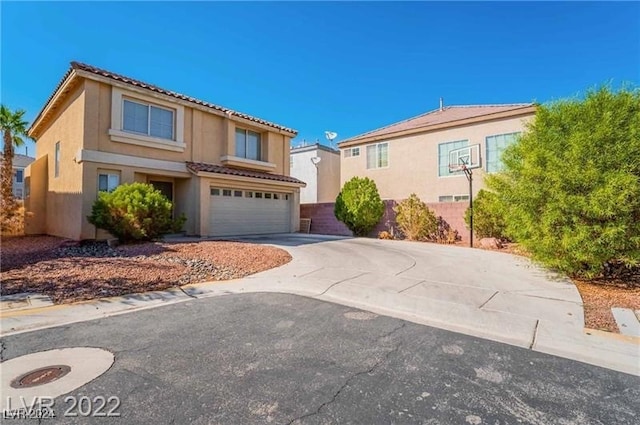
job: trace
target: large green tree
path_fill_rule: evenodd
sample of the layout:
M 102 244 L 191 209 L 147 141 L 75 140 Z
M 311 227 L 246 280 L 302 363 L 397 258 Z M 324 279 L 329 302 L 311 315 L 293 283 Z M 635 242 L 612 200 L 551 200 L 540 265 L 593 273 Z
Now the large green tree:
M 595 276 L 612 269 L 612 265 L 636 266 L 640 264 L 640 89 L 626 88 L 615 91 L 605 87 L 587 92 L 583 99 L 566 100 L 539 107 L 534 121 L 516 143 L 505 150 L 502 158 L 505 165 L 505 172 L 488 177 L 488 186 L 498 194 L 505 216 L 507 234 L 520 243 L 538 260 L 549 266 L 573 275 Z
M 15 214 L 17 205 L 13 196 L 13 169 L 14 147 L 19 147 L 23 145 L 27 130 L 28 122 L 24 119 L 25 111 L 21 110 L 13 111 L 4 105 L 0 105 L 0 129 L 3 134 L 4 145 L 1 172 L 1 180 L 2 186 L 1 190 L 0 207 L 3 217 L 3 223 L 5 218 L 10 218 Z

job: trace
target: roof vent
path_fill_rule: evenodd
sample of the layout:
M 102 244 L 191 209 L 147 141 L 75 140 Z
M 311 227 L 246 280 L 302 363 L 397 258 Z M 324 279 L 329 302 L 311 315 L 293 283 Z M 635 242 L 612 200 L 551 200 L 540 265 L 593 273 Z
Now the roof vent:
M 440 111 L 443 111 L 444 107 L 443 97 L 440 97 L 439 102 L 440 105 L 439 108 Z

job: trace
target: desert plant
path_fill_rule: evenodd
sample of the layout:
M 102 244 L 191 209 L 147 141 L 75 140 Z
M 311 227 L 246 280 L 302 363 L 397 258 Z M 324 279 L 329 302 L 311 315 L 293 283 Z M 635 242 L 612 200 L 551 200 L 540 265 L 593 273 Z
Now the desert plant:
M 390 232 L 386 231 L 381 231 L 378 233 L 378 237 L 379 239 L 388 240 L 392 240 L 393 238 L 393 237 Z
M 488 177 L 488 187 L 496 193 L 505 209 L 506 232 L 538 261 L 569 274 L 590 277 L 606 272 L 608 264 L 619 263 L 632 267 L 640 264 L 640 153 L 640 89 L 624 88 L 616 92 L 606 87 L 587 92 L 584 99 L 561 101 L 539 107 L 534 121 L 516 143 L 503 152 L 504 172 Z
M 406 199 L 402 201 L 393 208 L 396 214 L 396 220 L 398 227 L 408 240 L 421 240 L 425 238 L 436 231 L 437 225 L 437 220 L 435 215 L 417 195 L 413 193 Z
M 99 228 L 106 230 L 123 242 L 147 240 L 155 239 L 168 232 L 174 232 L 180 229 L 186 220 L 183 215 L 176 219 L 172 219 L 172 203 L 159 191 L 149 184 L 140 183 L 122 184 L 111 192 L 100 192 L 98 198 L 93 205 L 91 215 L 87 217 L 90 223 Z
M 506 236 L 506 225 L 503 208 L 501 207 L 499 197 L 493 192 L 482 189 L 473 199 L 473 223 L 475 236 L 482 238 L 495 238 L 503 240 L 509 239 Z M 470 221 L 470 208 L 466 209 L 464 219 L 468 229 Z
M 438 243 L 449 244 L 453 244 L 462 239 L 459 235 L 457 230 L 453 229 L 446 220 L 445 221 L 441 215 L 436 218 L 436 223 L 434 231 L 430 233 L 427 237 L 428 240 Z
M 12 224 L 16 215 L 19 214 L 19 206 L 13 195 L 13 169 L 14 147 L 18 147 L 24 144 L 23 137 L 26 136 L 28 123 L 24 120 L 25 110 L 18 110 L 14 112 L 4 105 L 0 105 L 0 129 L 3 133 L 3 142 L 4 142 L 0 177 L 1 183 L 0 206 L 0 228 L 8 231 Z
M 336 200 L 334 207 L 334 213 L 337 219 L 342 222 L 357 236 L 365 236 L 371 232 L 383 216 L 385 208 L 383 201 L 381 199 L 374 181 L 368 178 L 353 177 L 352 179 L 345 183 Z

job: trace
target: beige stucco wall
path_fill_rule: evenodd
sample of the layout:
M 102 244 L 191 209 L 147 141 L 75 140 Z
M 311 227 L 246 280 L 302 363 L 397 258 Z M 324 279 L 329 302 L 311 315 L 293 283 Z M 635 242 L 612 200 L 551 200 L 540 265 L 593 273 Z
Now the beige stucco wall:
M 25 186 L 29 186 L 29 196 L 25 196 L 25 234 L 29 235 L 42 234 L 46 234 L 46 204 L 48 176 L 48 155 L 43 155 L 28 166 L 25 171 Z
M 276 131 L 269 131 L 253 123 L 242 120 L 238 122 L 226 117 L 181 105 L 184 109 L 184 141 L 186 145 L 183 152 L 179 152 L 115 141 L 109 134 L 112 124 L 112 103 L 113 87 L 107 84 L 95 81 L 85 80 L 87 103 L 85 117 L 88 126 L 85 148 L 89 149 L 147 158 L 181 162 L 188 161 L 221 164 L 221 156 L 235 154 L 235 127 L 261 132 L 265 154 L 263 160 L 275 164 L 274 173 L 288 175 L 288 160 L 283 153 L 289 145 L 289 137 Z M 136 96 L 150 102 L 159 102 L 153 97 L 120 89 L 124 96 Z M 178 108 L 178 103 L 173 104 L 170 97 L 161 99 Z
M 371 170 L 366 168 L 366 143 L 360 146 L 360 155 L 356 157 L 344 158 L 344 149 L 341 149 L 341 185 L 355 176 L 368 177 L 374 180 L 383 199 L 403 199 L 415 192 L 424 202 L 438 202 L 440 196 L 468 194 L 468 181 L 464 175 L 451 177 L 438 175 L 438 144 L 467 139 L 469 145 L 480 144 L 482 163 L 484 168 L 484 162 L 487 136 L 523 131 L 525 123 L 533 119 L 533 114 L 525 117 L 517 117 L 452 128 L 381 141 L 389 143 L 389 167 Z M 485 174 L 484 169 L 474 170 L 474 194 L 484 187 L 483 178 Z
M 81 235 L 82 211 L 82 198 L 83 166 L 74 161 L 75 155 L 82 146 L 84 131 L 85 95 L 83 83 L 74 88 L 70 93 L 65 101 L 57 110 L 49 124 L 38 139 L 36 145 L 36 159 L 46 157 L 47 167 L 33 167 L 30 172 L 31 181 L 36 181 L 42 182 L 42 176 L 37 176 L 37 172 L 46 172 L 46 189 L 44 217 L 42 217 L 42 209 L 35 206 L 42 200 L 36 199 L 39 188 L 32 192 L 31 199 L 28 203 L 28 209 L 34 208 L 32 220 L 36 221 L 43 220 L 45 225 L 33 223 L 32 229 L 39 229 L 44 227 L 46 233 L 52 235 L 80 239 Z M 59 176 L 55 178 L 55 146 L 56 142 L 60 142 L 60 159 Z
M 322 159 L 318 166 L 318 198 L 317 202 L 323 203 L 326 202 L 334 202 L 341 188 L 340 175 L 341 170 L 340 159 L 340 154 L 329 152 L 322 150 L 318 150 L 318 156 Z

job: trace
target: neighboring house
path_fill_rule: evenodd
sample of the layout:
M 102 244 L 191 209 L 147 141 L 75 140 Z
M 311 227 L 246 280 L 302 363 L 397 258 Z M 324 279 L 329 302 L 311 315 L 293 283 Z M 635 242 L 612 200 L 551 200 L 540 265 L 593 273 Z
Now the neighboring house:
M 13 174 L 13 181 L 12 188 L 13 194 L 16 199 L 24 199 L 25 195 L 24 184 L 25 174 L 25 170 L 34 160 L 34 158 L 25 155 L 19 154 L 15 154 L 12 162 Z M 0 158 L 4 157 L 0 154 Z
M 99 191 L 112 190 L 121 183 L 138 182 L 150 183 L 167 195 L 174 203 L 174 215 L 186 214 L 185 230 L 188 235 L 214 236 L 286 232 L 296 231 L 299 227 L 299 192 L 305 183 L 289 176 L 289 142 L 298 133 L 292 129 L 88 65 L 72 62 L 70 67 L 27 132 L 36 142 L 36 161 L 27 169 L 26 182 L 28 188 L 26 232 L 30 234 L 49 234 L 78 240 L 104 237 L 87 219 Z
M 291 149 L 290 154 L 290 175 L 303 181 L 308 185 L 300 191 L 300 204 L 334 202 L 340 190 L 340 152 L 336 150 L 318 143 L 311 145 L 301 146 Z
M 469 196 L 468 182 L 463 172 L 449 174 L 449 152 L 453 149 L 476 144 L 480 144 L 480 157 L 482 168 L 474 170 L 474 194 L 484 187 L 483 176 L 501 169 L 500 156 L 505 147 L 514 141 L 534 117 L 536 108 L 534 104 L 521 104 L 458 106 L 449 106 L 342 141 L 339 146 L 341 153 L 341 184 L 355 176 L 368 177 L 374 180 L 383 199 L 400 200 L 407 198 L 411 193 L 416 193 L 424 202 L 431 203 L 468 202 Z

